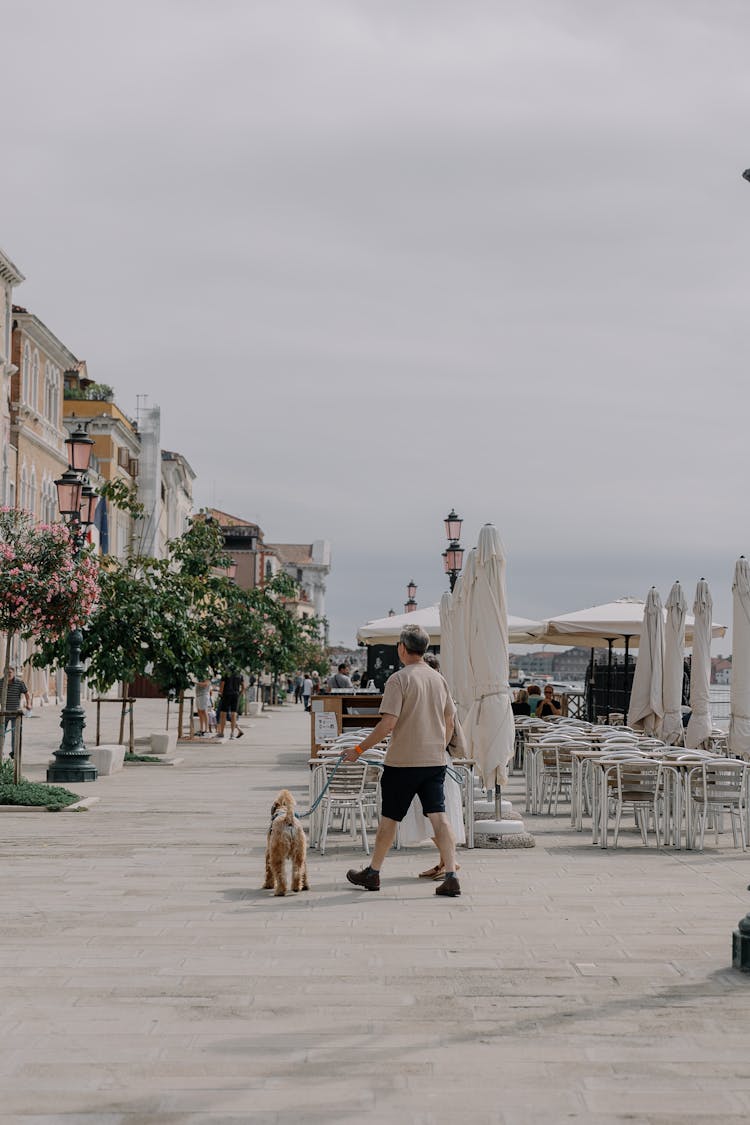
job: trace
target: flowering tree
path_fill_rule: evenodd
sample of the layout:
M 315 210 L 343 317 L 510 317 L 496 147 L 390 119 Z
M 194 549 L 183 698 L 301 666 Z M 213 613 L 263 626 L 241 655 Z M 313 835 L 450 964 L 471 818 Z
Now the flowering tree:
M 29 513 L 16 509 L 0 508 L 0 630 L 6 637 L 0 710 L 4 710 L 7 696 L 8 672 L 14 636 L 38 639 L 43 642 L 55 642 L 85 622 L 95 605 L 99 594 L 96 562 L 88 552 L 79 552 L 77 543 L 67 526 L 59 524 L 35 524 Z M 3 722 L 0 726 L 0 746 L 4 729 Z

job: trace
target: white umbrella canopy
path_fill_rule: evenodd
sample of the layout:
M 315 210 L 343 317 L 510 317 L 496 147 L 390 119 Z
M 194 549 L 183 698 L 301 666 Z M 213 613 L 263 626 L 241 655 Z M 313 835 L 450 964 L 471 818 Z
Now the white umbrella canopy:
M 662 727 L 662 737 L 668 744 L 677 744 L 682 740 L 684 732 L 681 707 L 684 666 L 685 624 L 688 608 L 686 599 L 680 583 L 676 581 L 673 585 L 665 605 L 667 613 L 665 633 L 663 688 L 664 717 Z
M 712 720 L 710 708 L 710 666 L 712 599 L 708 585 L 702 578 L 697 585 L 693 610 L 695 621 L 692 650 L 690 681 L 690 698 L 691 716 L 686 730 L 685 745 L 690 748 L 701 748 L 710 737 L 712 729 Z
M 643 600 L 632 597 L 624 597 L 611 602 L 557 616 L 544 622 L 545 631 L 538 639 L 539 643 L 571 646 L 578 645 L 586 647 L 607 647 L 611 639 L 616 647 L 624 647 L 626 637 L 630 649 L 638 647 L 643 623 L 645 604 Z M 694 620 L 692 616 L 686 615 L 686 644 L 692 644 Z M 712 626 L 712 637 L 717 638 L 725 636 L 726 626 L 717 624 Z
M 729 735 L 729 747 L 732 753 L 750 757 L 750 566 L 745 558 L 741 557 L 736 564 L 732 589 L 733 601 L 732 675 L 730 692 L 731 712 Z
M 404 613 L 370 621 L 359 627 L 356 639 L 366 644 L 397 644 L 399 639 L 401 630 L 406 624 L 419 624 L 429 633 L 432 644 L 442 644 L 440 607 L 436 605 L 423 607 L 409 613 Z M 543 626 L 541 622 L 526 618 L 510 615 L 508 619 L 509 625 L 509 636 L 512 643 L 535 643 L 539 634 L 543 633 Z M 454 606 L 458 587 L 458 582 L 452 599 Z M 459 583 L 463 580 L 459 577 Z
M 453 684 L 453 662 L 454 654 L 452 608 L 452 595 L 446 592 L 442 596 L 439 607 L 440 635 L 440 660 L 442 673 L 448 684 L 452 695 L 454 691 Z
M 496 528 L 489 523 L 481 528 L 475 556 L 476 571 L 474 580 L 467 592 L 465 614 L 468 625 L 468 653 L 471 679 L 472 701 L 467 721 L 468 736 L 472 757 L 476 760 L 484 784 L 505 784 L 507 780 L 507 766 L 514 753 L 515 727 L 511 706 L 508 678 L 509 659 L 508 653 L 507 606 L 505 577 L 506 563 L 503 546 Z
M 645 602 L 639 649 L 632 685 L 628 715 L 628 724 L 632 727 L 645 730 L 649 735 L 656 735 L 660 732 L 664 713 L 663 700 L 664 622 L 662 602 L 658 592 L 653 586 L 648 594 Z

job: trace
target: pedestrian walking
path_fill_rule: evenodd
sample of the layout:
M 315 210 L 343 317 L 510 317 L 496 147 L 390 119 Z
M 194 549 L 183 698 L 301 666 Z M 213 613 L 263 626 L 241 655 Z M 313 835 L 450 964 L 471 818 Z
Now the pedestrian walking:
M 303 678 L 302 674 L 298 672 L 294 679 L 294 702 L 297 704 L 302 701 L 302 692 Z
M 242 675 L 231 669 L 222 679 L 220 686 L 220 708 L 218 720 L 217 736 L 223 739 L 227 715 L 230 717 L 230 739 L 234 737 L 241 738 L 244 732 L 238 726 L 237 717 L 240 695 L 244 687 L 244 681 Z
M 4 711 L 12 713 L 5 720 L 5 732 L 10 726 L 11 736 L 11 744 L 10 757 L 14 757 L 14 751 L 16 743 L 16 727 L 18 714 L 21 710 L 21 698 L 25 697 L 25 706 L 27 710 L 31 710 L 31 701 L 28 689 L 24 681 L 16 677 L 15 668 L 11 666 L 8 670 L 8 682 Z M 4 676 L 0 681 L 0 701 L 2 698 L 4 683 Z
M 309 673 L 305 673 L 302 682 L 302 697 L 305 711 L 310 712 L 310 702 L 313 689 L 313 681 Z
M 408 625 L 402 630 L 397 653 L 403 667 L 389 677 L 385 685 L 378 724 L 360 745 L 348 749 L 343 755 L 344 761 L 355 761 L 364 752 L 391 734 L 381 780 L 382 811 L 370 865 L 360 870 L 348 870 L 348 882 L 370 891 L 379 891 L 381 867 L 394 841 L 399 823 L 403 820 L 414 797 L 418 796 L 424 813 L 431 823 L 445 877 L 436 889 L 436 895 L 454 897 L 462 893 L 456 873 L 455 837 L 445 810 L 444 784 L 446 771 L 445 753 L 454 731 L 455 707 L 444 677 L 424 662 L 423 657 L 430 643 L 430 636 L 420 625 Z

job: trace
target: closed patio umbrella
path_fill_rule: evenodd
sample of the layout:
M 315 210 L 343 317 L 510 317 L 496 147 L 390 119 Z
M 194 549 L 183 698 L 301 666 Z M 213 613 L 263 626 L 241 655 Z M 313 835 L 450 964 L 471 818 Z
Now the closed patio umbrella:
M 685 624 L 688 606 L 680 582 L 675 581 L 666 602 L 667 617 L 665 631 L 665 643 L 663 687 L 664 718 L 662 728 L 662 737 L 669 744 L 677 744 L 682 742 L 684 734 L 681 706 L 684 664 Z
M 729 747 L 732 753 L 750 757 L 750 566 L 745 558 L 741 557 L 736 564 L 732 590 L 733 600 L 732 674 L 730 691 L 731 711 L 729 734 Z
M 633 679 L 627 723 L 632 727 L 645 730 L 648 734 L 655 735 L 660 732 L 664 713 L 663 698 L 664 624 L 662 603 L 658 592 L 653 586 L 646 597 L 637 660 Z
M 468 646 L 469 631 L 468 614 L 468 600 L 476 575 L 476 547 L 468 553 L 462 574 L 458 578 L 452 597 L 452 636 L 453 648 L 452 671 L 454 683 L 454 695 L 460 721 L 463 727 L 466 720 L 473 696 L 471 686 Z
M 448 684 L 452 694 L 455 694 L 453 679 L 453 633 L 452 610 L 452 595 L 447 592 L 442 595 L 439 607 L 440 631 L 440 659 L 442 673 Z
M 695 620 L 694 624 L 690 679 L 690 698 L 691 716 L 686 730 L 685 745 L 690 748 L 700 748 L 709 740 L 712 729 L 712 720 L 710 708 L 710 662 L 712 611 L 712 599 L 708 585 L 702 578 L 697 584 L 693 612 Z
M 507 768 L 514 752 L 515 726 L 511 705 L 508 677 L 509 660 L 508 653 L 507 605 L 505 578 L 506 560 L 500 537 L 494 525 L 486 524 L 481 529 L 475 556 L 475 577 L 466 595 L 465 619 L 468 625 L 468 652 L 472 700 L 466 726 L 472 757 L 476 760 L 484 785 L 507 783 Z

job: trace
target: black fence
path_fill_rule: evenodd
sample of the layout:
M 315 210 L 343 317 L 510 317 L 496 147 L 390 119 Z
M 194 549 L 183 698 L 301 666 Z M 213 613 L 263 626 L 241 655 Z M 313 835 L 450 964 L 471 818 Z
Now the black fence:
M 609 653 L 605 650 L 593 650 L 593 662 L 589 663 L 586 679 L 585 712 L 587 720 L 594 722 L 601 719 L 606 719 L 613 714 L 621 714 L 626 720 L 632 687 L 636 657 L 629 655 L 626 660 L 623 654 L 612 654 L 611 664 L 609 660 Z M 689 700 L 690 657 L 684 660 L 682 703 L 687 704 Z

